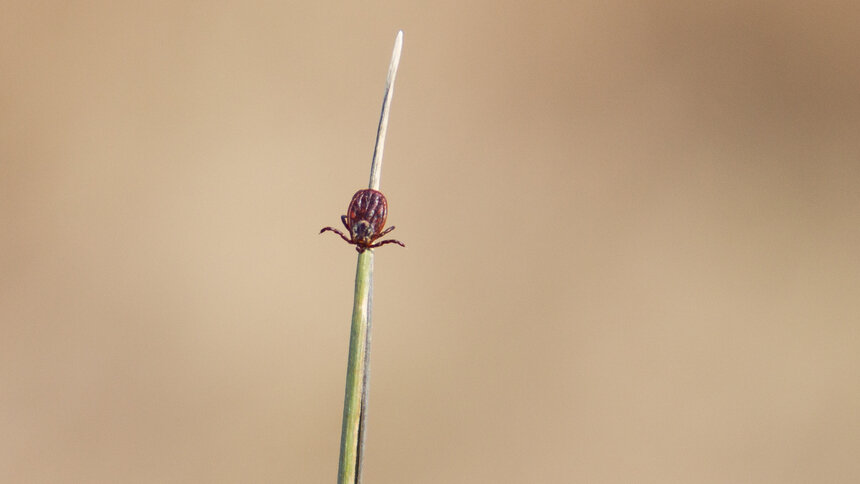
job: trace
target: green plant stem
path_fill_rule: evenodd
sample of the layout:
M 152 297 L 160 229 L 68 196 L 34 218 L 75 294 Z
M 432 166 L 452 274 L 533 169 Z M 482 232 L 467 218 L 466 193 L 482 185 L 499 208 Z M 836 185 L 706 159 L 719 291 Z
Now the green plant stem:
M 338 478 L 338 484 L 360 484 L 362 467 L 368 396 L 370 359 L 373 263 L 373 249 L 359 253 L 357 263 L 353 311 L 352 316 L 344 406 Z M 370 174 L 369 188 L 379 190 L 382 159 L 394 86 L 403 43 L 403 31 L 398 31 L 388 72 Z
M 352 317 L 345 393 L 338 484 L 352 484 L 358 481 L 358 473 L 361 456 L 361 446 L 366 398 L 366 390 L 369 367 L 368 351 L 370 316 L 372 296 L 373 251 L 367 250 L 360 254 L 357 262 L 353 311 Z

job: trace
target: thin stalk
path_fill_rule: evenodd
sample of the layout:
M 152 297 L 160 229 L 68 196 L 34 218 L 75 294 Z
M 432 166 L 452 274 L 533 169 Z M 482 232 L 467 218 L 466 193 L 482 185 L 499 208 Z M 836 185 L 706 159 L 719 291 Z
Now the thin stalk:
M 358 255 L 348 360 L 338 477 L 338 484 L 360 484 L 361 478 L 370 370 L 370 349 L 372 329 L 373 249 L 363 251 Z M 378 190 L 380 185 L 382 156 L 387 129 L 391 100 L 402 48 L 403 32 L 399 31 L 396 38 L 388 73 L 371 169 L 369 187 Z
M 393 95 L 396 76 L 399 65 L 403 42 L 403 32 L 399 31 L 397 35 L 388 72 L 387 77 L 377 135 L 372 162 L 370 177 L 369 188 L 379 190 L 380 185 L 382 161 L 385 140 L 387 133 L 389 115 L 391 102 Z
M 352 484 L 357 482 L 360 470 L 360 443 L 363 432 L 364 415 L 362 402 L 365 398 L 367 381 L 368 359 L 367 343 L 369 336 L 373 255 L 372 249 L 358 255 L 349 350 L 343 418 L 338 484 Z

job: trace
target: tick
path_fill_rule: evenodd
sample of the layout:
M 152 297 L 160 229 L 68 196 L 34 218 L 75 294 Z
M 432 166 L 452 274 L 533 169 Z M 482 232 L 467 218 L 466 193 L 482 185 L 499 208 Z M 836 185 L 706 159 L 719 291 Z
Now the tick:
M 337 234 L 347 242 L 356 246 L 356 250 L 361 253 L 369 249 L 392 243 L 405 247 L 403 243 L 393 239 L 376 242 L 380 238 L 394 230 L 394 226 L 384 229 L 387 215 L 388 205 L 386 198 L 380 191 L 369 189 L 362 189 L 355 193 L 347 209 L 347 214 L 340 217 L 350 236 L 348 237 L 338 230 L 331 227 L 325 227 L 319 232 L 331 231 Z

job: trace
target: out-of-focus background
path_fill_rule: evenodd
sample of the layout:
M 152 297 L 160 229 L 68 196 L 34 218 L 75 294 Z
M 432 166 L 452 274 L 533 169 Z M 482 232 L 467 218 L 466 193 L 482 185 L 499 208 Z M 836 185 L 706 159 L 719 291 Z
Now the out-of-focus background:
M 372 483 L 728 483 L 860 482 L 860 245 L 860 9 L 855 2 L 365 2 L 348 4 L 321 2 L 16 2 L 5 2 L 0 22 L 0 473 L 2 483 L 333 483 L 336 475 L 356 251 L 320 227 L 337 224 L 353 192 L 366 185 L 387 66 L 396 30 L 405 30 L 405 47 L 393 107 L 382 182 L 397 237 L 409 245 L 377 250 L 373 361 L 365 482 Z

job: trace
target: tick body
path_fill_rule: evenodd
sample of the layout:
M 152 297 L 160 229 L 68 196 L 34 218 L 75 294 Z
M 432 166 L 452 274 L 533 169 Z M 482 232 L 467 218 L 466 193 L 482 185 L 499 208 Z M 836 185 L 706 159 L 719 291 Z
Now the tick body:
M 337 234 L 348 243 L 356 246 L 356 250 L 361 253 L 368 249 L 374 248 L 391 243 L 406 247 L 401 241 L 391 240 L 376 241 L 393 230 L 394 226 L 385 229 L 388 208 L 388 204 L 384 195 L 379 191 L 371 189 L 362 189 L 355 193 L 347 209 L 347 214 L 342 216 L 341 219 L 349 234 L 349 238 L 338 230 L 331 227 L 325 227 L 319 232 L 331 231 Z

